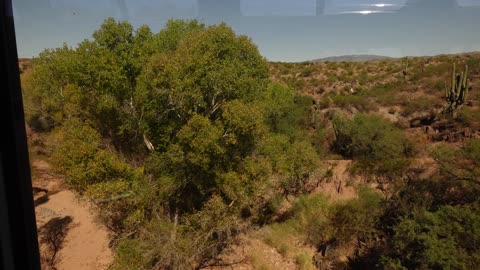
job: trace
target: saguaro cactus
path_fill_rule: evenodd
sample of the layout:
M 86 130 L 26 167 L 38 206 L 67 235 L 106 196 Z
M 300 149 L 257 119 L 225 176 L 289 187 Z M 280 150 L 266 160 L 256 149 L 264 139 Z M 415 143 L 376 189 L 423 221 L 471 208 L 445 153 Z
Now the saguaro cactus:
M 404 81 L 407 81 L 408 67 L 408 57 L 406 57 L 405 60 L 405 64 L 402 72 L 404 77 Z
M 468 67 L 469 66 L 465 65 L 465 70 L 460 73 L 456 73 L 456 67 L 453 63 L 451 82 L 450 88 L 447 87 L 447 83 L 445 80 L 445 98 L 447 102 L 447 105 L 443 112 L 444 114 L 453 115 L 457 109 L 458 109 L 465 103 L 468 92 Z

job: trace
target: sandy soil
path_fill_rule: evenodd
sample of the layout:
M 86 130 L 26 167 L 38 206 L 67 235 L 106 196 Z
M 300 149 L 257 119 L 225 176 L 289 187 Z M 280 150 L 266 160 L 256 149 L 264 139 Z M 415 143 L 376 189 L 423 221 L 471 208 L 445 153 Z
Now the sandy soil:
M 322 193 L 328 196 L 332 201 L 348 200 L 356 198 L 356 192 L 354 187 L 350 185 L 353 181 L 359 179 L 354 179 L 349 173 L 347 169 L 352 160 L 326 160 L 325 164 L 327 168 L 331 168 L 333 174 L 332 178 L 324 182 L 322 182 L 316 190 L 316 192 Z
M 37 191 L 34 197 L 36 201 L 36 208 L 37 228 L 42 228 L 43 225 L 55 218 L 60 218 L 70 217 L 71 221 L 64 229 L 66 233 L 65 237 L 62 241 L 60 249 L 55 257 L 55 267 L 60 270 L 88 270 L 107 269 L 112 260 L 112 252 L 108 245 L 110 240 L 108 231 L 103 225 L 96 221 L 94 212 L 89 204 L 77 198 L 73 192 L 65 189 L 61 179 L 49 173 L 50 167 L 45 161 L 36 161 L 31 164 L 34 171 L 33 186 L 44 190 L 45 191 Z M 41 246 L 41 251 L 46 248 Z
M 215 270 L 225 269 L 244 270 L 254 270 L 258 269 L 269 270 L 294 270 L 298 268 L 294 262 L 289 260 L 278 253 L 275 249 L 256 237 L 251 235 L 244 235 L 239 237 L 239 242 L 235 245 L 233 245 L 225 251 L 223 253 L 220 257 L 221 261 L 218 266 L 206 267 L 202 269 Z

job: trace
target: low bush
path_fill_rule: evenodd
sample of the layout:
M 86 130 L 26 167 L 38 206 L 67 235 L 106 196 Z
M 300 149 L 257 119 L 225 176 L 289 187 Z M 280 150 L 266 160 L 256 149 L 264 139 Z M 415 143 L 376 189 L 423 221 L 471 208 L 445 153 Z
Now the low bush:
M 295 247 L 291 243 L 302 239 L 307 244 L 315 247 L 318 253 L 322 253 L 323 259 L 332 260 L 336 260 L 329 255 L 333 250 L 360 243 L 364 244 L 372 242 L 378 234 L 377 225 L 384 211 L 382 206 L 383 200 L 380 194 L 366 187 L 358 187 L 358 198 L 349 201 L 337 203 L 332 202 L 328 198 L 321 194 L 302 195 L 296 201 L 291 211 L 291 217 L 287 220 L 283 222 L 270 225 L 264 229 L 265 239 L 266 243 L 287 254 L 294 255 L 297 263 L 301 269 L 314 269 L 312 260 L 314 256 Z
M 409 116 L 417 112 L 421 113 L 430 111 L 434 106 L 436 102 L 437 101 L 433 99 L 425 96 L 421 96 L 421 97 L 404 102 L 403 103 L 405 107 L 404 108 L 401 114 L 404 116 Z
M 352 158 L 358 161 L 361 168 L 370 173 L 374 173 L 390 177 L 401 174 L 409 165 L 410 159 L 415 153 L 412 143 L 407 138 L 403 132 L 387 120 L 379 116 L 373 115 L 357 114 L 352 120 L 342 116 L 336 116 L 333 121 L 336 138 L 332 146 L 332 150 L 348 158 Z
M 341 108 L 347 108 L 351 106 L 355 107 L 358 110 L 362 112 L 366 112 L 373 111 L 377 109 L 377 107 L 372 101 L 367 98 L 363 96 L 355 95 L 336 95 L 331 97 L 335 105 Z
M 131 181 L 134 176 L 134 171 L 128 164 L 124 162 L 115 154 L 107 150 L 100 149 L 100 136 L 98 132 L 86 123 L 78 119 L 73 118 L 65 122 L 63 126 L 57 132 L 57 136 L 61 137 L 60 143 L 54 151 L 51 158 L 53 164 L 57 170 L 66 176 L 66 182 L 76 190 L 82 192 L 86 190 L 88 186 L 95 183 L 119 180 L 126 181 Z
M 462 126 L 467 127 L 473 129 L 480 129 L 480 110 L 469 107 L 462 107 L 458 112 L 456 116 L 456 119 Z
M 447 144 L 442 144 L 438 145 L 431 150 L 431 154 L 432 156 L 440 166 L 440 172 L 447 176 L 453 180 L 465 180 L 469 182 L 480 183 L 480 139 L 471 139 L 459 148 L 452 147 Z
M 207 262 L 217 256 L 226 245 L 232 241 L 232 237 L 241 227 L 238 220 L 230 207 L 224 203 L 220 197 L 214 195 L 209 199 L 201 210 L 172 220 L 158 216 L 149 221 L 139 233 L 137 240 L 123 239 L 118 245 L 114 269 L 200 269 L 205 266 Z

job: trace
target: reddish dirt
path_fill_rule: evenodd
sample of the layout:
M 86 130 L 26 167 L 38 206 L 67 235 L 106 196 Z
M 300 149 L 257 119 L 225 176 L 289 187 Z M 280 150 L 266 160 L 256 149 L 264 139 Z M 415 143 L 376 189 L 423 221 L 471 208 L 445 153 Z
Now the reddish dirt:
M 358 177 L 352 177 L 349 173 L 347 169 L 351 162 L 351 160 L 326 160 L 326 167 L 331 169 L 334 175 L 329 179 L 325 179 L 318 187 L 315 192 L 323 193 L 328 196 L 331 200 L 335 201 L 344 200 L 348 200 L 356 198 L 356 192 L 354 187 L 350 184 L 354 183 L 358 183 Z
M 202 269 L 217 270 L 224 269 L 247 270 L 253 270 L 257 269 L 268 270 L 275 270 L 279 269 L 286 270 L 293 270 L 298 269 L 297 265 L 280 254 L 275 249 L 253 235 L 245 235 L 240 237 L 237 244 L 233 245 L 220 256 L 221 262 L 216 266 L 207 267 Z
M 38 189 L 34 197 L 36 201 L 36 208 L 37 228 L 41 228 L 47 222 L 55 218 L 71 217 L 73 219 L 66 229 L 66 235 L 62 242 L 61 248 L 57 253 L 54 266 L 58 269 L 73 270 L 88 270 L 107 269 L 112 261 L 112 252 L 108 246 L 110 239 L 108 230 L 103 225 L 96 221 L 94 212 L 89 204 L 77 198 L 73 192 L 66 189 L 64 189 L 63 180 L 50 173 L 50 165 L 44 161 L 38 160 L 32 162 L 33 182 L 34 189 Z M 44 243 L 40 247 L 42 252 L 46 251 Z M 47 268 L 44 264 L 42 268 Z

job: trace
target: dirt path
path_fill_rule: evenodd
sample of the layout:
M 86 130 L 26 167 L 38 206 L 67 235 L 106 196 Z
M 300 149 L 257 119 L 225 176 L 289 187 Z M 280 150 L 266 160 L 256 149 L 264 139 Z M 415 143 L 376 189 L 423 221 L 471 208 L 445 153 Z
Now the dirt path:
M 39 228 L 39 236 L 41 244 L 41 250 L 44 260 L 42 265 L 45 266 L 45 258 L 51 258 L 54 253 L 49 247 L 57 246 L 58 251 L 54 256 L 54 264 L 57 269 L 74 270 L 88 270 L 107 269 L 112 260 L 112 252 L 108 246 L 110 240 L 108 231 L 105 227 L 95 220 L 95 216 L 93 211 L 88 203 L 80 200 L 76 197 L 74 193 L 64 188 L 62 179 L 56 178 L 49 173 L 50 166 L 46 163 L 42 161 L 36 161 L 31 165 L 34 171 L 33 186 L 38 189 L 35 195 L 36 207 L 37 228 Z M 48 235 L 54 235 L 53 239 Z

